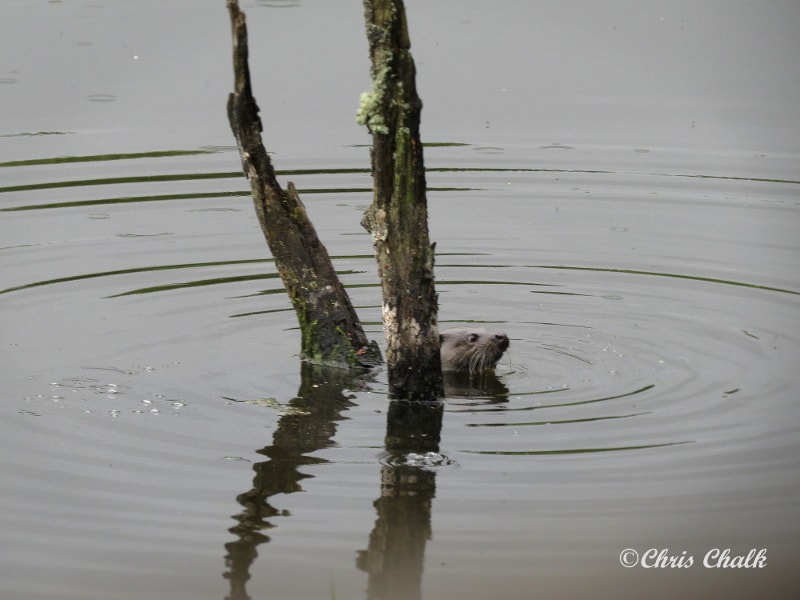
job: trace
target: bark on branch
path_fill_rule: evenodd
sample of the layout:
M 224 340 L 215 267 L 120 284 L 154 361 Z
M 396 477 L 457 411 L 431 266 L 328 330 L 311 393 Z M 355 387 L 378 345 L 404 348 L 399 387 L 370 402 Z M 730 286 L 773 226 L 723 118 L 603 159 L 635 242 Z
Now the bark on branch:
M 316 362 L 344 365 L 373 365 L 382 362 L 377 343 L 368 341 L 349 299 L 337 276 L 327 251 L 320 240 L 292 183 L 284 190 L 277 181 L 272 164 L 261 139 L 262 125 L 257 104 L 252 95 L 248 62 L 248 47 L 246 22 L 236 0 L 228 0 L 227 5 L 230 14 L 233 40 L 234 92 L 230 94 L 227 107 L 229 121 L 238 144 L 244 172 L 250 182 L 252 194 L 258 219 L 297 316 L 302 334 L 301 353 L 303 358 Z
M 431 400 L 443 396 L 437 317 L 438 306 L 433 274 L 434 248 L 428 238 L 426 186 L 422 144 L 419 132 L 422 103 L 416 92 L 415 71 L 404 8 L 402 0 L 364 0 L 366 28 L 372 67 L 373 90 L 362 94 L 357 119 L 371 131 L 373 143 L 371 155 L 374 190 L 373 203 L 362 222 L 372 235 L 383 291 L 383 320 L 386 333 L 390 397 L 412 400 Z

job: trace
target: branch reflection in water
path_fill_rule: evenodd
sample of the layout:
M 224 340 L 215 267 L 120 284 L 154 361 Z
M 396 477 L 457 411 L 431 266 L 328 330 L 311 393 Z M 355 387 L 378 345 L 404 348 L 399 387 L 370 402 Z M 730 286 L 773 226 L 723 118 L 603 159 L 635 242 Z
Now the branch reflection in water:
M 422 579 L 426 543 L 432 536 L 431 516 L 436 487 L 436 468 L 450 464 L 450 460 L 439 452 L 439 446 L 445 402 L 412 402 L 394 399 L 389 406 L 384 456 L 382 461 L 380 495 L 374 503 L 377 515 L 367 549 L 358 553 L 357 566 L 368 574 L 367 600 L 420 600 L 422 596 Z M 490 402 L 504 402 L 509 391 L 491 372 L 479 377 L 467 373 L 444 378 L 446 396 L 479 396 Z
M 289 516 L 285 512 L 275 508 L 268 501 L 271 496 L 301 491 L 301 480 L 310 476 L 299 471 L 303 465 L 318 464 L 326 462 L 309 454 L 332 445 L 338 422 L 344 418 L 340 415 L 353 404 L 343 391 L 363 388 L 369 372 L 356 372 L 302 362 L 301 368 L 301 382 L 297 397 L 290 401 L 291 413 L 281 416 L 271 445 L 256 452 L 269 458 L 252 466 L 255 472 L 252 489 L 236 497 L 243 511 L 233 517 L 239 523 L 229 530 L 239 539 L 226 544 L 226 577 L 230 584 L 230 594 L 226 600 L 249 600 L 246 590 L 246 582 L 251 578 L 250 569 L 257 556 L 257 546 L 271 540 L 263 532 L 274 527 L 269 519 L 276 516 Z
M 356 566 L 368 574 L 366 598 L 370 600 L 421 600 L 422 577 L 426 543 L 431 537 L 431 511 L 435 490 L 436 468 L 450 464 L 450 459 L 438 453 L 445 402 L 413 402 L 393 399 L 389 404 L 381 472 L 380 493 L 374 504 L 378 516 L 368 539 L 368 548 L 357 553 Z M 252 488 L 236 497 L 243 510 L 233 517 L 238 523 L 228 530 L 238 538 L 226 544 L 226 577 L 231 591 L 225 600 L 250 600 L 246 587 L 259 545 L 271 541 L 264 532 L 274 527 L 270 518 L 290 516 L 269 503 L 270 496 L 302 491 L 301 480 L 310 476 L 299 471 L 302 466 L 322 463 L 326 460 L 309 455 L 333 445 L 338 421 L 343 419 L 342 413 L 353 405 L 346 392 L 366 387 L 370 374 L 304 363 L 301 368 L 302 381 L 297 396 L 289 404 L 291 411 L 280 418 L 272 444 L 258 451 L 269 459 L 255 464 Z M 484 401 L 494 403 L 506 402 L 508 390 L 492 373 L 478 378 L 465 374 L 456 380 L 446 380 L 446 394 L 466 398 L 480 397 Z

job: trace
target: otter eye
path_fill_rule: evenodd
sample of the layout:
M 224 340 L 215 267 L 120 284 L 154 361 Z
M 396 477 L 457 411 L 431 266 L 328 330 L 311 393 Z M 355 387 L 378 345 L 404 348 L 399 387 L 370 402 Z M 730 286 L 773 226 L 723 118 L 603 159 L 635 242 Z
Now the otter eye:
M 477 334 L 473 333 L 471 333 L 470 335 L 469 333 L 468 340 L 470 344 L 474 343 L 478 340 L 479 336 Z

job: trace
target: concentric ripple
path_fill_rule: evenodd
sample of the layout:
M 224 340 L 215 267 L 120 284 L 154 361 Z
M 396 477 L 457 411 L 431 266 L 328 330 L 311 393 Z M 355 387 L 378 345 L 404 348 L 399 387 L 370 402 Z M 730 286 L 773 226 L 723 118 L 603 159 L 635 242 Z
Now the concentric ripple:
M 436 533 L 426 552 L 436 564 L 472 564 L 474 547 L 492 573 L 532 558 L 530 540 L 540 536 L 549 549 L 578 525 L 588 532 L 598 518 L 609 524 L 588 541 L 595 549 L 616 544 L 620 513 L 645 530 L 653 515 L 683 523 L 685 514 L 703 516 L 703 539 L 687 525 L 680 543 L 694 548 L 755 512 L 770 511 L 759 523 L 777 548 L 797 496 L 798 416 L 796 360 L 800 354 L 798 245 L 790 225 L 798 219 L 797 183 L 787 176 L 757 177 L 670 172 L 646 164 L 655 153 L 633 152 L 624 170 L 605 161 L 530 165 L 510 152 L 492 154 L 465 144 L 429 146 L 431 235 L 436 241 L 441 326 L 474 325 L 507 332 L 512 343 L 493 376 L 448 380 L 440 448 L 394 456 L 382 448 L 386 425 L 385 371 L 338 391 L 342 405 L 320 422 L 292 399 L 303 398 L 295 317 L 261 235 L 232 149 L 26 161 L 2 164 L 3 274 L 0 295 L 3 306 L 9 417 L 2 433 L 12 451 L 3 456 L 4 497 L 0 514 L 49 513 L 45 522 L 31 518 L 3 523 L 18 559 L 6 589 L 24 590 L 36 576 L 29 556 L 47 546 L 53 581 L 63 582 L 100 567 L 118 575 L 94 587 L 109 598 L 125 598 L 119 583 L 146 574 L 155 596 L 172 577 L 160 566 L 187 552 L 204 568 L 198 586 L 224 587 L 222 560 L 232 560 L 227 576 L 245 578 L 259 571 L 241 557 L 266 554 L 278 572 L 297 572 L 298 557 L 349 572 L 355 552 L 367 547 L 383 479 L 398 469 L 409 479 L 422 472 Z M 382 342 L 378 280 L 369 239 L 358 223 L 370 197 L 368 171 L 355 158 L 349 165 L 314 169 L 298 163 L 280 176 L 294 179 L 371 336 Z M 297 432 L 317 432 L 318 443 L 306 444 Z M 550 148 L 525 150 L 545 163 Z

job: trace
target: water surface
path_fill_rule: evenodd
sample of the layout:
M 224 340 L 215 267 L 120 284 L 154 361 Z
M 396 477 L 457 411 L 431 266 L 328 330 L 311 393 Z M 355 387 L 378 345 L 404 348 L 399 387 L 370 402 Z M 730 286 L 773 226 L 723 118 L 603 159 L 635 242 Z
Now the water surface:
M 512 346 L 491 381 L 450 383 L 438 452 L 397 457 L 385 449 L 388 406 L 385 373 L 349 378 L 300 365 L 297 324 L 257 224 L 223 108 L 231 83 L 229 26 L 222 2 L 6 4 L 0 11 L 5 62 L 0 66 L 0 229 L 3 411 L 1 591 L 13 598 L 510 598 L 633 597 L 667 588 L 683 596 L 788 597 L 798 550 L 800 293 L 800 147 L 800 86 L 796 6 L 696 3 L 409 3 L 409 18 L 422 95 L 432 239 L 437 240 L 437 281 L 443 326 L 471 323 L 508 332 Z M 368 135 L 354 120 L 358 94 L 370 85 L 360 2 L 242 2 L 249 20 L 255 89 L 281 181 L 294 180 L 372 337 L 381 342 L 380 291 L 369 237 L 358 224 L 370 197 Z M 765 569 L 708 569 L 702 557 L 713 548 L 768 551 Z M 623 568 L 619 554 L 626 548 L 695 557 L 686 569 Z

